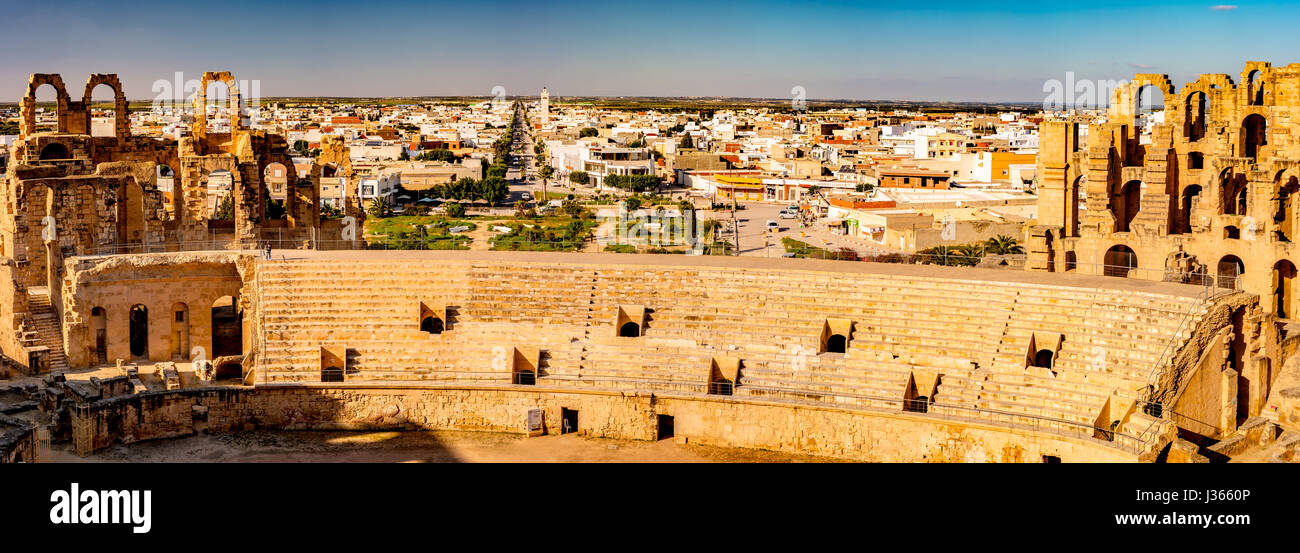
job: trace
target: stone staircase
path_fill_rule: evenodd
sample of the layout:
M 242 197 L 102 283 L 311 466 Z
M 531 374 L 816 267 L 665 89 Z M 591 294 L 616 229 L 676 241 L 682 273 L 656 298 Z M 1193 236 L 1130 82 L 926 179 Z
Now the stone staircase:
M 63 344 L 61 327 L 58 317 L 51 304 L 48 288 L 42 287 L 33 287 L 28 289 L 28 298 L 31 324 L 24 339 L 24 345 L 29 347 L 36 346 L 42 346 L 48 348 L 49 354 L 49 367 L 52 372 L 61 372 L 67 370 L 68 366 Z

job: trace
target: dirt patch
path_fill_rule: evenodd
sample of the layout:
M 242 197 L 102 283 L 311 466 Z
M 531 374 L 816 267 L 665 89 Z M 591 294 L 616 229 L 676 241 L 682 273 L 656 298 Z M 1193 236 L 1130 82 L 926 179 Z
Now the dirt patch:
M 421 463 L 466 462 L 757 462 L 775 463 L 802 462 L 838 462 L 831 458 L 756 450 L 681 444 L 668 440 L 649 442 L 613 440 L 566 435 L 529 438 L 514 434 L 484 432 L 432 431 L 322 432 L 259 431 L 222 435 L 203 435 L 114 446 L 86 458 L 77 457 L 68 447 L 55 447 L 50 456 L 52 462 L 412 462 Z

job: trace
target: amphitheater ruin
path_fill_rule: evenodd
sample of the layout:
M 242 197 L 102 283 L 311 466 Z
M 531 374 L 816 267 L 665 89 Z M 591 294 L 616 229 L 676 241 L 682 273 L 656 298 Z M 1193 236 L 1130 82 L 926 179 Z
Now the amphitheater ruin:
M 32 75 L 23 103 L 23 132 L 13 147 L 0 218 L 0 319 L 6 327 L 0 346 L 12 385 L 0 380 L 0 402 L 35 404 L 48 420 L 39 425 L 0 414 L 0 461 L 37 461 L 50 441 L 68 443 L 79 456 L 143 440 L 252 430 L 441 429 L 498 431 L 527 435 L 567 433 L 627 440 L 666 439 L 869 461 L 984 462 L 1206 462 L 1266 448 L 1271 460 L 1292 460 L 1300 440 L 1300 384 L 1288 360 L 1296 345 L 1285 329 L 1293 300 L 1285 267 L 1293 205 L 1279 187 L 1294 185 L 1300 156 L 1290 138 L 1290 107 L 1300 105 L 1300 68 L 1252 64 L 1245 88 L 1225 76 L 1208 76 L 1186 88 L 1209 99 L 1198 136 L 1174 110 L 1139 144 L 1127 95 L 1150 83 L 1172 94 L 1167 78 L 1146 75 L 1121 95 L 1105 128 L 1080 145 L 1076 122 L 1045 124 L 1039 222 L 1031 229 L 1028 271 L 837 261 L 655 255 L 465 251 L 322 251 L 309 248 L 312 239 L 341 232 L 319 218 L 318 180 L 350 171 L 346 146 L 328 142 L 308 177 L 297 178 L 283 221 L 264 218 L 264 169 L 273 162 L 292 169 L 283 137 L 242 127 L 236 86 L 228 73 L 204 74 L 231 86 L 230 132 L 210 132 L 202 109 L 189 135 L 172 141 L 129 136 L 123 118 L 127 108 L 115 75 L 92 75 L 82 102 L 70 101 L 59 75 Z M 217 225 L 203 199 L 207 178 L 218 169 L 234 175 L 236 215 L 233 227 Z M 118 96 L 116 136 L 90 137 L 86 122 L 90 88 L 110 84 Z M 1248 262 L 1242 280 L 1173 269 L 1229 253 Z M 34 133 L 35 90 L 44 84 L 58 90 L 58 129 Z M 173 205 L 167 207 L 155 181 L 164 164 L 177 175 Z M 1240 185 L 1247 209 L 1223 214 L 1221 187 Z M 1138 262 L 1101 263 L 1116 243 L 1135 251 Z M 257 253 L 270 228 L 279 241 L 271 260 Z M 1249 228 L 1248 213 L 1260 222 L 1242 238 L 1223 238 L 1223 227 Z M 1180 172 L 1177 167 L 1195 152 L 1203 165 Z M 1125 268 L 1088 274 L 1088 262 Z M 1087 191 L 1082 222 L 1076 193 Z M 1275 123 L 1254 130 L 1254 115 Z M 1188 189 L 1208 190 L 1180 204 Z M 346 212 L 362 217 L 354 197 Z

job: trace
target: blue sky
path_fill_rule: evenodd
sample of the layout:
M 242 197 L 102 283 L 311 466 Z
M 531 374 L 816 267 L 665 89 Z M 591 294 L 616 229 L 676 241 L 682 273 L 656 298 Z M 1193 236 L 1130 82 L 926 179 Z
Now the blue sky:
M 1298 63 L 1300 3 L 1218 0 L 1234 9 L 1214 9 L 1216 2 L 1090 2 L 930 1 L 921 10 L 903 2 L 604 2 L 490 1 L 473 2 L 333 1 L 261 3 L 239 0 L 216 2 L 1 2 L 0 34 L 7 49 L 0 63 L 0 101 L 17 101 L 31 72 L 60 72 L 76 97 L 89 72 L 119 73 L 130 99 L 152 99 L 152 84 L 179 71 L 194 79 L 206 70 L 230 70 L 239 79 L 257 79 L 263 96 L 488 95 L 493 86 L 504 86 L 510 94 L 536 94 L 544 84 L 555 95 L 612 95 L 789 97 L 793 86 L 803 86 L 809 98 L 1003 101 L 1041 101 L 1044 81 L 1075 72 L 1078 78 L 1127 79 L 1137 72 L 1167 73 L 1179 87 L 1199 73 L 1228 73 L 1238 80 L 1245 60 Z

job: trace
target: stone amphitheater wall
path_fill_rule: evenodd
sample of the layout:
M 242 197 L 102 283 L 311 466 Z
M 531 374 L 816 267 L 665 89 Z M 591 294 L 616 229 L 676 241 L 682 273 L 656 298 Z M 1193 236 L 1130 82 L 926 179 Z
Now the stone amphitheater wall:
M 528 410 L 541 409 L 544 432 L 555 434 L 561 426 L 561 409 L 578 410 L 578 433 L 588 436 L 627 440 L 656 440 L 658 415 L 673 416 L 675 439 L 706 445 L 751 448 L 878 462 L 1040 462 L 1049 458 L 1066 462 L 1131 462 L 1145 459 L 1090 441 L 1011 428 L 939 421 L 904 414 L 872 413 L 824 407 L 794 406 L 771 402 L 668 395 L 546 389 L 523 390 L 506 387 L 393 388 L 389 387 L 300 385 L 247 388 L 207 388 L 128 395 L 79 406 L 72 413 L 73 443 L 81 456 L 115 444 L 194 435 L 198 433 L 258 430 L 351 430 L 376 429 L 488 431 L 526 434 Z

